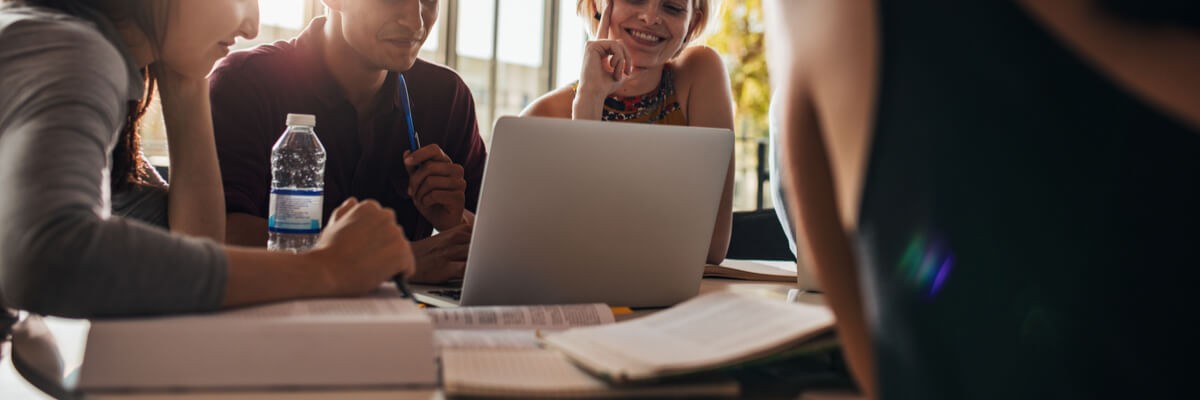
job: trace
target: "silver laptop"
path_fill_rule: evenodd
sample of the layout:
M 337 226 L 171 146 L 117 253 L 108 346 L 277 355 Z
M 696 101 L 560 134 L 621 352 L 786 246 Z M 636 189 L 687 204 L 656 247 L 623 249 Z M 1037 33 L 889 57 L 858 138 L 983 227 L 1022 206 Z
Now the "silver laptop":
M 614 306 L 657 307 L 672 305 L 697 294 L 733 147 L 733 134 L 730 130 L 560 119 L 503 117 L 496 123 L 481 189 L 480 200 L 461 293 L 461 305 L 501 305 L 603 302 Z M 452 296 L 459 294 L 444 290 L 439 293 Z M 425 291 L 420 299 L 426 300 L 430 291 Z

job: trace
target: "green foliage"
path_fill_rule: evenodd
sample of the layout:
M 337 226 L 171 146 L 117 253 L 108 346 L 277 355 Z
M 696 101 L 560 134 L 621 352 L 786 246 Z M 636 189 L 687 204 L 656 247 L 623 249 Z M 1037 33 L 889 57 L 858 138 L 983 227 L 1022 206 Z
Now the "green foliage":
M 721 6 L 720 19 L 716 21 L 717 30 L 711 34 L 706 42 L 720 53 L 725 58 L 730 77 L 737 114 L 737 125 L 742 131 L 738 134 L 748 137 L 767 137 L 767 117 L 769 106 L 770 93 L 767 66 L 765 57 L 763 37 L 764 26 L 761 0 L 749 0 L 737 1 L 725 0 Z

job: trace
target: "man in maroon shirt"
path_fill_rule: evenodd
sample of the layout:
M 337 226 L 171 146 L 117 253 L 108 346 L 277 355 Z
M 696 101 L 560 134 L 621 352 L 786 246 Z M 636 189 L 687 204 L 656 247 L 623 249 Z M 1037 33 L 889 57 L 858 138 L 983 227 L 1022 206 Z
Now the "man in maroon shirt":
M 473 99 L 467 86 L 454 71 L 416 58 L 439 13 L 436 1 L 323 0 L 329 9 L 328 16 L 314 19 L 299 37 L 231 54 L 211 73 L 210 84 L 216 142 L 226 197 L 228 242 L 235 244 L 264 247 L 268 238 L 266 220 L 271 179 L 270 154 L 273 144 L 285 129 L 286 113 L 315 114 L 317 123 L 315 129 L 327 152 L 324 194 L 324 221 L 345 198 L 374 199 L 396 211 L 396 219 L 409 235 L 417 262 L 416 282 L 437 282 L 462 276 L 486 154 L 477 126 Z M 400 105 L 397 75 L 403 73 L 411 100 L 412 121 L 424 147 L 410 150 L 405 119 Z

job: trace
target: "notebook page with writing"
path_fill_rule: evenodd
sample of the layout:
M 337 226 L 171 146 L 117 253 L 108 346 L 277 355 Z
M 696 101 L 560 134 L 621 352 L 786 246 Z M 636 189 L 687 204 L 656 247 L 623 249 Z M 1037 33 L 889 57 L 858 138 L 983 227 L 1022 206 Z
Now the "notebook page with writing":
M 707 396 L 730 397 L 737 396 L 739 388 L 736 382 L 728 379 L 708 380 L 703 382 L 669 383 L 652 385 L 614 386 L 592 376 L 572 365 L 569 360 L 558 352 L 542 349 L 499 349 L 477 350 L 449 349 L 442 354 L 444 391 L 450 396 L 479 396 L 525 398 L 608 398 L 662 396 Z
M 768 354 L 772 351 L 826 331 L 832 327 L 833 315 L 826 307 L 789 303 L 725 291 L 707 294 L 647 317 L 610 325 L 575 329 L 548 336 L 545 341 L 549 345 L 560 350 L 592 371 L 616 380 L 638 380 L 697 369 L 717 367 Z

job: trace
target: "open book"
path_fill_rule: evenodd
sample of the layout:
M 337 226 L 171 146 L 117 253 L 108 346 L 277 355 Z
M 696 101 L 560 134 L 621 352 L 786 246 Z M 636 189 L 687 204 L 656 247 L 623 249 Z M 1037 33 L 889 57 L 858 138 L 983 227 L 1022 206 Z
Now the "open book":
M 433 322 L 413 302 L 389 288 L 364 298 L 308 300 L 285 302 L 209 314 L 134 319 L 96 320 L 91 323 L 77 387 L 84 392 L 131 389 L 314 387 L 381 386 L 431 386 L 436 384 L 436 370 L 432 340 Z
M 609 325 L 574 329 L 547 336 L 544 340 L 550 347 L 560 351 L 586 370 L 613 382 L 635 382 L 716 369 L 772 356 L 804 343 L 832 330 L 834 317 L 826 307 L 780 301 L 729 291 L 720 291 L 697 297 L 671 308 L 646 317 Z
M 615 386 L 592 376 L 573 365 L 559 352 L 541 348 L 539 334 L 573 328 L 611 324 L 615 322 L 615 312 L 621 312 L 621 308 L 614 309 L 602 303 L 557 305 L 464 307 L 425 310 L 433 319 L 435 327 L 434 339 L 441 358 L 443 387 L 447 396 L 518 398 L 593 398 L 705 396 L 732 397 L 738 394 L 738 384 L 731 379 L 709 380 L 649 385 Z
M 797 282 L 797 263 L 792 261 L 741 260 L 726 259 L 720 265 L 706 264 L 704 270 L 704 278 L 712 277 L 762 281 Z

